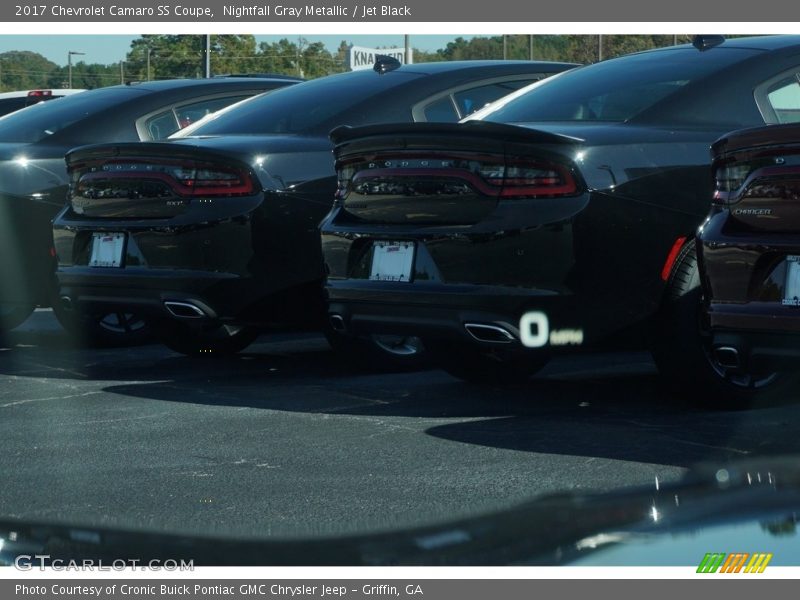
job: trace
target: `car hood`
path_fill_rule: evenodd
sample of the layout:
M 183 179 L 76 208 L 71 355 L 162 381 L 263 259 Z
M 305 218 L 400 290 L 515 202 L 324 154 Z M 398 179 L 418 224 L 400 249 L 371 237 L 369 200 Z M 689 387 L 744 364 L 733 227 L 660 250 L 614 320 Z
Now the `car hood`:
M 109 561 L 119 558 L 150 560 L 169 558 L 191 560 L 198 566 L 225 565 L 460 565 L 527 564 L 680 565 L 697 567 L 706 553 L 767 552 L 774 554 L 771 564 L 789 564 L 797 560 L 799 545 L 796 533 L 797 514 L 800 509 L 800 473 L 798 456 L 702 467 L 690 471 L 680 482 L 605 493 L 571 493 L 541 497 L 510 509 L 426 527 L 353 536 L 309 539 L 241 538 L 172 535 L 155 532 L 132 531 L 7 520 L 0 523 L 0 563 L 12 564 L 18 554 L 49 554 L 53 560 L 91 558 Z

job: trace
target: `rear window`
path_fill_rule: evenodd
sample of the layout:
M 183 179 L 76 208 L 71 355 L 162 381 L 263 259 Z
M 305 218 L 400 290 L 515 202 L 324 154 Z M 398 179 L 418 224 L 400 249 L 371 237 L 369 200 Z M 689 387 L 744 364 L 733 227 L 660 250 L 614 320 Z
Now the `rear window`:
M 28 101 L 26 97 L 20 97 L 16 98 L 0 99 L 0 115 L 4 115 L 16 111 L 25 107 L 28 105 Z
M 769 87 L 766 94 L 768 102 L 775 112 L 778 122 L 782 124 L 800 122 L 800 82 L 797 75 L 793 75 L 777 82 Z
M 63 97 L 57 102 L 41 102 L 20 112 L 12 113 L 0 118 L 0 142 L 34 143 L 46 139 L 61 130 L 91 115 L 120 103 L 140 93 L 131 88 L 106 88 Z
M 367 99 L 420 76 L 415 73 L 392 72 L 384 75 L 378 75 L 370 70 L 330 76 L 287 87 L 243 102 L 231 109 L 212 116 L 198 127 L 187 130 L 187 135 L 199 136 L 212 135 L 308 133 L 313 131 L 328 130 L 337 125 L 338 117 L 356 105 Z M 180 132 L 172 137 L 184 137 Z M 381 107 L 370 107 L 371 111 Z
M 629 120 L 690 84 L 747 57 L 752 51 L 735 49 L 718 49 L 703 53 L 689 49 L 638 54 L 595 64 L 565 73 L 524 94 L 488 110 L 481 116 L 484 120 L 504 123 L 546 121 L 598 121 L 619 122 Z

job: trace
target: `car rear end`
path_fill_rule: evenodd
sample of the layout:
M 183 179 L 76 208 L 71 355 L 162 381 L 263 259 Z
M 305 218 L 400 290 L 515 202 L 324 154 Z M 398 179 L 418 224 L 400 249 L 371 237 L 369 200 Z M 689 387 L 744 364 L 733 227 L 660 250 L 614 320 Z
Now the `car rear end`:
M 133 311 L 145 315 L 195 322 L 235 320 L 256 294 L 251 285 L 255 273 L 261 266 L 253 243 L 254 231 L 263 226 L 263 189 L 251 166 L 233 156 L 181 143 L 138 143 L 92 146 L 74 150 L 66 156 L 70 180 L 69 204 L 54 221 L 54 242 L 58 263 L 57 274 L 62 305 L 88 314 L 116 310 Z
M 323 252 L 328 273 L 327 286 L 330 325 L 347 335 L 386 334 L 410 335 L 489 348 L 507 355 L 550 352 L 557 347 L 583 345 L 585 332 L 602 336 L 606 327 L 591 293 L 576 276 L 585 249 L 577 243 L 580 218 L 590 203 L 590 193 L 573 158 L 581 142 L 570 137 L 506 125 L 478 121 L 451 125 L 422 124 L 337 130 L 333 132 L 339 186 L 333 210 L 322 224 Z
M 746 368 L 763 365 L 773 368 L 797 364 L 800 354 L 800 125 L 792 124 L 743 130 L 729 134 L 716 142 L 713 147 L 716 188 L 712 210 L 698 237 L 698 252 L 705 298 L 707 327 L 716 361 L 729 368 Z

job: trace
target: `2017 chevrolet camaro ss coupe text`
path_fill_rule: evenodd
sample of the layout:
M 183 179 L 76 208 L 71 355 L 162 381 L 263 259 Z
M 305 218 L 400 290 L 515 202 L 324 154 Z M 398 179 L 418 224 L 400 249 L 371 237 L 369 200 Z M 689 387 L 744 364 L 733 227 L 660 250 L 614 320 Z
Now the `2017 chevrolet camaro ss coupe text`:
M 618 341 L 650 343 L 660 370 L 673 385 L 704 400 L 706 390 L 720 385 L 733 396 L 750 398 L 756 392 L 746 379 L 721 379 L 712 355 L 693 352 L 698 337 L 678 334 L 698 325 L 682 308 L 687 301 L 699 306 L 699 282 L 690 280 L 698 268 L 687 252 L 710 204 L 713 188 L 709 171 L 709 146 L 719 135 L 736 128 L 783 122 L 799 107 L 800 38 L 785 36 L 726 40 L 715 36 L 697 38 L 694 44 L 640 53 L 576 69 L 509 96 L 456 125 L 386 125 L 333 131 L 340 187 L 334 208 L 322 225 L 323 252 L 328 271 L 329 317 L 342 332 L 357 335 L 388 333 L 421 336 L 442 367 L 463 379 L 485 381 L 525 380 L 554 354 Z
M 40 103 L 0 118 L 0 332 L 11 329 L 26 319 L 37 305 L 51 305 L 54 300 L 54 262 L 51 238 L 51 220 L 65 206 L 68 183 L 64 155 L 73 147 L 96 142 L 154 140 L 163 138 L 209 113 L 251 96 L 297 83 L 298 79 L 279 77 L 269 78 L 226 78 L 203 80 L 172 80 L 115 86 L 74 94 L 52 101 Z M 145 332 L 142 321 L 127 312 L 94 314 L 78 322 L 64 313 L 56 302 L 57 315 L 75 334 L 101 341 L 127 340 Z
M 323 268 L 317 225 L 331 208 L 337 184 L 328 132 L 340 124 L 358 125 L 394 121 L 455 121 L 499 97 L 575 65 L 518 61 L 470 61 L 401 66 L 394 60 L 380 60 L 375 69 L 325 77 L 244 102 L 187 131 L 189 135 L 164 143 L 110 144 L 74 150 L 66 157 L 71 175 L 70 204 L 54 221 L 54 235 L 61 297 L 79 312 L 130 311 L 148 315 L 170 348 L 187 354 L 214 355 L 239 351 L 250 343 L 260 329 L 277 324 L 318 325 L 323 322 L 322 292 Z

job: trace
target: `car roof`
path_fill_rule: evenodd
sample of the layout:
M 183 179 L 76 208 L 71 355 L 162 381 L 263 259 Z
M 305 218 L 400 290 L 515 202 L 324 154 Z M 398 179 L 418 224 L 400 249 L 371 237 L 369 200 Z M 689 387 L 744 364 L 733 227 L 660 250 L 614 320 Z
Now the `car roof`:
M 123 85 L 111 86 L 114 87 L 134 87 L 141 90 L 154 92 L 191 87 L 215 86 L 224 87 L 225 85 L 237 83 L 245 85 L 252 85 L 262 83 L 276 83 L 285 84 L 293 81 L 302 82 L 304 79 L 279 76 L 273 77 L 226 77 L 214 77 L 207 79 L 174 79 L 130 82 Z
M 689 49 L 698 52 L 711 52 L 718 51 L 722 49 L 744 49 L 766 51 L 772 51 L 796 48 L 800 51 L 800 35 L 769 35 L 765 36 L 755 36 L 731 38 L 727 38 L 721 43 L 704 50 L 700 50 L 696 48 L 690 43 L 648 50 L 641 53 L 655 53 Z
M 560 71 L 566 68 L 578 66 L 577 63 L 546 61 L 508 60 L 464 60 L 462 61 L 444 61 L 417 63 L 402 66 L 392 71 L 388 71 L 386 75 L 396 71 L 424 74 L 435 74 L 460 70 L 488 68 L 506 68 L 511 71 L 519 71 L 532 69 L 546 71 Z

